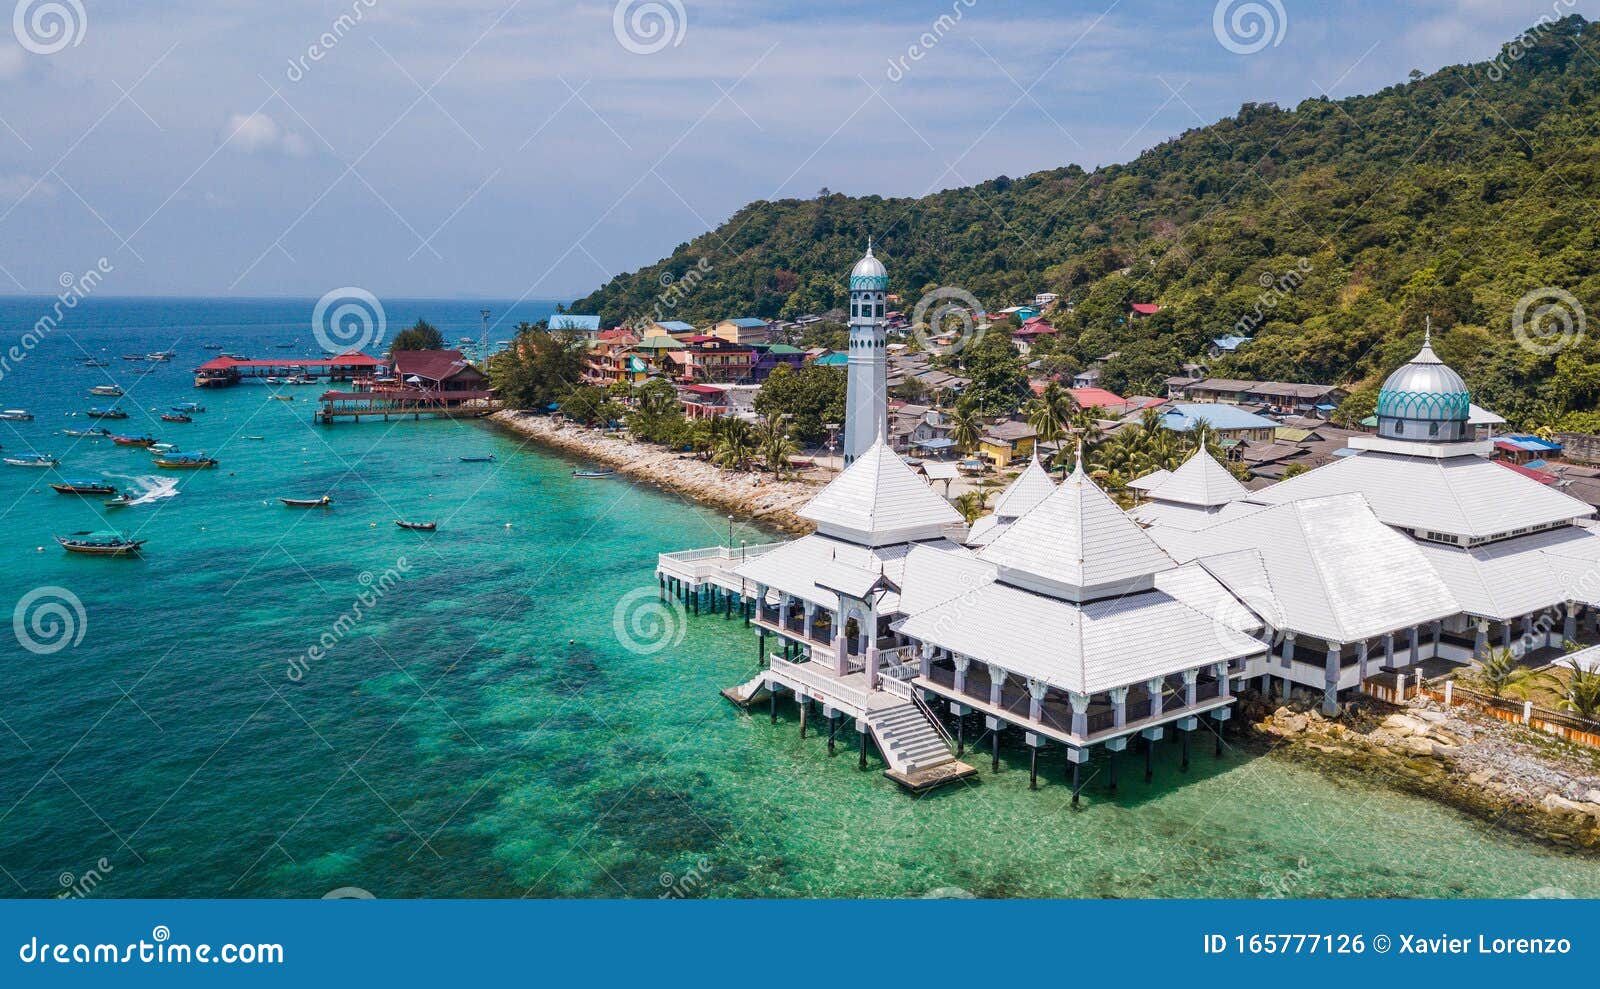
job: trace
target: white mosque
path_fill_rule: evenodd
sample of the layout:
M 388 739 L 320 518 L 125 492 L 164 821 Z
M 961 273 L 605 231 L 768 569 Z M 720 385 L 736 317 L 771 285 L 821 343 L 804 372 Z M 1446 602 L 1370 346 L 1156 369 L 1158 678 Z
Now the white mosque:
M 1059 484 L 1035 461 L 1004 491 L 991 514 L 971 526 L 888 446 L 883 312 L 888 273 L 870 249 L 852 271 L 845 469 L 801 510 L 817 531 L 778 545 L 663 553 L 657 570 L 662 585 L 687 602 L 738 605 L 760 634 L 760 671 L 724 695 L 742 705 L 788 693 L 801 705 L 803 733 L 814 705 L 826 720 L 830 751 L 844 719 L 855 729 L 862 767 L 869 735 L 887 764 L 886 775 L 914 791 L 970 775 L 964 733 L 980 716 L 998 769 L 1001 728 L 1020 730 L 1036 778 L 1038 749 L 1060 745 L 1072 767 L 1076 801 L 1081 765 L 1102 749 L 1115 787 L 1116 754 L 1133 744 L 1145 752 L 1168 732 L 1177 732 L 1187 762 L 1190 736 L 1206 723 L 1227 721 L 1238 690 L 1249 680 L 1269 690 L 1313 689 L 1329 710 L 1373 675 L 1466 663 L 1496 645 L 1519 652 L 1559 647 L 1600 604 L 1600 543 L 1589 506 L 1487 459 L 1493 442 L 1472 438 L 1468 388 L 1425 341 L 1416 357 L 1389 377 L 1379 395 L 1377 433 L 1352 439 L 1348 457 L 1258 491 L 1247 490 L 1202 448 L 1178 469 L 1140 479 L 1141 503 L 1126 513 L 1078 466 Z

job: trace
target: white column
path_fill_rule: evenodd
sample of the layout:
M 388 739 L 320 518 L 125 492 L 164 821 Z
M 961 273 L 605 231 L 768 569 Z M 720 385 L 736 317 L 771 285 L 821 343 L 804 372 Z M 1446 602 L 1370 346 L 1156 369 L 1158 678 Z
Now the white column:
M 1197 693 L 1197 680 L 1199 672 L 1196 668 L 1182 671 L 1182 678 L 1184 689 L 1185 707 L 1192 707 L 1198 702 Z
M 1087 712 L 1090 701 L 1090 695 L 1076 692 L 1070 692 L 1068 697 L 1072 713 L 1071 721 L 1072 727 L 1072 734 L 1080 738 L 1086 738 L 1088 733 L 1087 724 Z
M 1113 706 L 1114 726 L 1121 729 L 1126 723 L 1127 717 L 1126 704 L 1129 688 L 1124 686 L 1111 689 L 1109 695 Z
M 1358 646 L 1359 668 L 1359 675 L 1361 680 L 1364 681 L 1368 678 L 1369 672 L 1369 642 L 1363 639 Z
M 1214 670 L 1219 682 L 1219 697 L 1226 698 L 1231 697 L 1231 680 L 1229 674 L 1229 665 L 1227 661 L 1214 664 Z
M 1409 646 L 1409 653 L 1410 653 L 1408 665 L 1415 666 L 1420 664 L 1420 652 L 1419 648 L 1420 630 L 1420 626 L 1413 626 L 1408 630 Z
M 1164 677 L 1150 679 L 1145 685 L 1151 699 L 1151 706 L 1150 717 L 1157 717 L 1163 714 L 1165 681 Z
M 952 654 L 955 668 L 954 691 L 959 695 L 965 695 L 966 675 L 971 661 L 969 657 L 958 654 Z
M 1394 667 L 1394 634 L 1391 631 L 1383 636 L 1385 657 L 1385 666 Z
M 817 609 L 815 604 L 809 601 L 803 603 L 804 615 L 803 634 L 808 640 L 813 638 L 815 618 Z
M 989 703 L 993 706 L 998 708 L 1003 707 L 1003 687 L 1008 677 L 1008 672 L 1002 668 L 993 664 L 986 664 L 991 681 Z
M 1565 611 L 1562 634 L 1564 641 L 1572 641 L 1576 639 L 1577 629 L 1577 609 L 1579 605 L 1575 602 L 1568 602 Z
M 1322 710 L 1325 715 L 1332 715 L 1337 709 L 1337 685 L 1340 674 L 1341 648 L 1338 644 L 1330 644 L 1327 651 L 1324 682 L 1324 695 L 1322 705 Z
M 1296 633 L 1292 632 L 1286 632 L 1284 637 L 1281 649 L 1281 665 L 1287 670 L 1291 665 L 1295 647 Z
M 1488 650 L 1488 619 L 1478 618 L 1475 623 L 1474 660 L 1481 662 L 1487 658 Z
M 921 643 L 918 650 L 920 666 L 919 671 L 920 675 L 925 678 L 931 678 L 931 668 L 934 652 L 934 648 L 931 644 L 925 643 Z
M 1041 721 L 1042 703 L 1048 688 L 1044 682 L 1028 678 L 1027 687 L 1030 696 L 1029 719 L 1035 723 Z

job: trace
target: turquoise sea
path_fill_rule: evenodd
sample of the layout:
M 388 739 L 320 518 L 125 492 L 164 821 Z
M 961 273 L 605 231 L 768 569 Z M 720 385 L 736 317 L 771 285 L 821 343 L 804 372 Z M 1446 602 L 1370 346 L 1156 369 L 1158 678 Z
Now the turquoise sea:
M 1000 773 L 916 799 L 857 763 L 848 743 L 830 760 L 822 734 L 800 740 L 793 706 L 742 715 L 717 694 L 754 672 L 756 639 L 739 621 L 654 608 L 656 553 L 725 540 L 726 518 L 644 485 L 570 479 L 571 464 L 475 422 L 310 423 L 315 386 L 275 390 L 259 383 L 200 393 L 190 383 L 207 341 L 263 358 L 310 350 L 310 301 L 90 300 L 0 380 L 0 407 L 31 409 L 34 422 L 0 423 L 3 450 L 56 453 L 64 476 L 101 475 L 151 498 L 121 510 L 49 490 L 46 471 L 0 466 L 0 608 L 32 607 L 0 641 L 0 889 L 10 896 L 318 896 L 352 887 L 382 897 L 929 896 L 1522 896 L 1539 889 L 1600 896 L 1600 861 L 1546 848 L 1424 800 L 1328 778 L 1273 755 L 1197 751 L 1188 774 L 1164 745 L 1149 786 L 1129 758 L 1117 798 L 1091 780 L 1082 812 L 1071 811 L 1060 757 L 1042 759 L 1042 789 L 1028 791 L 1025 754 L 1009 747 Z M 60 435 L 86 424 L 87 387 L 117 381 L 133 418 L 112 427 L 147 432 L 220 459 L 210 472 L 158 472 L 143 451 Z M 93 559 L 61 552 L 51 535 L 110 526 L 150 540 L 142 559 Z M 479 301 L 385 302 L 394 327 L 424 316 L 454 337 L 477 334 Z M 44 312 L 49 300 L 0 301 L 0 332 L 8 346 Z M 209 407 L 190 424 L 159 423 L 151 411 L 192 399 Z M 145 376 L 117 357 L 172 347 L 178 356 Z M 328 510 L 288 510 L 277 496 L 333 496 Z M 394 518 L 436 519 L 436 534 L 398 531 Z M 738 524 L 734 537 L 759 543 L 772 535 Z M 543 316 L 549 304 L 523 304 L 512 319 Z M 103 370 L 74 363 L 85 352 L 111 361 Z M 459 463 L 458 456 L 491 454 L 495 463 Z

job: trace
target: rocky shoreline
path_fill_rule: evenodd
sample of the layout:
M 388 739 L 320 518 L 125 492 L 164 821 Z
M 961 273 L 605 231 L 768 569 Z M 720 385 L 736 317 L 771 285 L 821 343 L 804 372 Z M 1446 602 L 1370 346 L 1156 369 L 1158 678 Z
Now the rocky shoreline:
M 620 474 L 645 481 L 749 520 L 796 534 L 810 533 L 814 527 L 796 513 L 820 489 L 819 480 L 776 480 L 769 474 L 743 473 L 725 470 L 696 456 L 626 439 L 550 416 L 518 411 L 504 411 L 491 414 L 487 420 L 524 438 L 583 460 L 613 468 Z
M 1461 705 L 1446 710 L 1433 700 L 1418 697 L 1402 708 L 1362 698 L 1345 705 L 1334 718 L 1321 715 L 1313 698 L 1299 698 L 1283 704 L 1252 693 L 1241 698 L 1241 711 L 1261 739 L 1278 742 L 1278 752 L 1341 775 L 1359 776 L 1364 783 L 1377 782 L 1452 805 L 1494 825 L 1561 846 L 1588 849 L 1600 848 L 1600 754 L 1485 716 Z

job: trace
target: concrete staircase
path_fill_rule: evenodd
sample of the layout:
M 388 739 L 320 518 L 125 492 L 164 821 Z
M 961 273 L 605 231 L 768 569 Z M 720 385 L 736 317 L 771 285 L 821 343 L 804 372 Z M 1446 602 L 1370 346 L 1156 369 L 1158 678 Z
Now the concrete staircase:
M 957 762 L 943 736 L 915 704 L 908 702 L 871 711 L 868 715 L 867 721 L 879 748 L 891 770 L 905 777 L 914 777 L 941 766 Z

